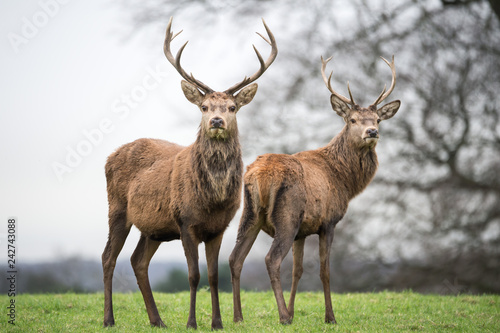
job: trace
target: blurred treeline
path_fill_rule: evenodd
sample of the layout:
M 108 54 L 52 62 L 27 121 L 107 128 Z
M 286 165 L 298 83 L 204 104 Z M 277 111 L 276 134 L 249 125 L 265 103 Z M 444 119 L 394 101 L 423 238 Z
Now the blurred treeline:
M 336 258 L 331 277 L 333 291 L 338 293 L 349 292 L 372 292 L 388 290 L 399 291 L 410 289 L 417 292 L 428 293 L 449 294 L 453 295 L 467 293 L 476 294 L 500 292 L 499 284 L 494 271 L 485 274 L 468 269 L 475 266 L 468 262 L 457 266 L 456 271 L 431 269 L 396 262 L 389 264 L 376 260 L 360 261 L 350 258 Z M 79 293 L 98 292 L 103 290 L 102 269 L 100 262 L 73 258 L 68 258 L 56 263 L 20 264 L 16 280 L 16 293 L 55 293 L 74 292 Z M 158 262 L 152 261 L 149 271 L 150 281 L 154 291 L 167 292 L 188 291 L 189 287 L 187 273 L 187 266 L 185 262 Z M 264 260 L 249 259 L 245 264 L 241 281 L 243 289 L 255 291 L 271 289 Z M 125 292 L 138 291 L 136 280 L 128 259 L 123 259 L 118 262 L 114 276 L 113 288 L 115 292 Z M 313 258 L 304 262 L 304 274 L 299 285 L 301 291 L 311 290 L 316 291 L 322 290 L 322 285 L 318 275 L 319 271 L 319 262 Z M 230 271 L 227 260 L 219 262 L 219 290 L 231 293 Z M 291 287 L 291 260 L 286 260 L 282 268 L 282 280 L 285 290 Z M 199 289 L 209 288 L 206 267 L 202 264 L 200 268 L 201 276 Z M 0 279 L 0 293 L 6 295 L 10 286 L 8 279 Z M 313 238 L 308 242 L 312 244 L 318 240 Z M 7 271 L 4 266 L 2 271 Z

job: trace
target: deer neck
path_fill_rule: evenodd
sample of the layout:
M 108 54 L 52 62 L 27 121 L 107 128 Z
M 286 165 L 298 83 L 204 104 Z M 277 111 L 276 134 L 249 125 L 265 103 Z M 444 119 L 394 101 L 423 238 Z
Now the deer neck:
M 230 137 L 223 140 L 209 138 L 200 131 L 191 151 L 191 165 L 195 175 L 195 190 L 200 197 L 204 198 L 207 204 L 222 204 L 227 201 L 239 197 L 241 187 L 243 164 L 241 150 L 237 133 L 233 133 Z
M 323 148 L 325 154 L 331 167 L 333 175 L 335 178 L 344 183 L 345 187 L 350 193 L 351 198 L 363 191 L 373 178 L 377 170 L 378 162 L 375 146 L 371 147 L 360 147 L 352 143 L 349 137 L 349 133 L 346 125 L 341 132 L 331 140 L 329 144 Z

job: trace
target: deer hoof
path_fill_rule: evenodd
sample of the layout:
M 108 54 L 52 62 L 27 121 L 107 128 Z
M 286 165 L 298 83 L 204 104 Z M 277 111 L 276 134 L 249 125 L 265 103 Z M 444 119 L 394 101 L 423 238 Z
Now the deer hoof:
M 213 322 L 211 328 L 212 332 L 214 330 L 222 330 L 223 328 L 222 322 L 218 321 L 220 322 L 214 323 Z
M 152 322 L 150 322 L 151 326 L 154 327 L 167 328 L 167 327 L 160 318 L 159 320 Z
M 195 330 L 197 329 L 197 325 L 196 321 L 194 322 L 189 322 L 189 320 L 186 326 L 187 329 L 195 329 Z
M 114 320 L 110 321 L 104 321 L 103 326 L 104 327 L 113 327 L 115 324 Z
M 283 325 L 290 325 L 292 322 L 293 318 L 292 317 L 288 317 L 290 318 L 280 319 L 280 323 Z

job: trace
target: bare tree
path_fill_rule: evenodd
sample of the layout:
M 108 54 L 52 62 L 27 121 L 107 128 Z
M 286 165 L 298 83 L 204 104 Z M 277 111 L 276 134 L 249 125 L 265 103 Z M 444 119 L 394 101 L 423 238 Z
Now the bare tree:
M 499 290 L 498 282 L 493 282 L 494 269 L 500 259 L 500 180 L 497 175 L 500 168 L 500 139 L 499 104 L 500 75 L 495 68 L 500 68 L 500 29 L 498 20 L 486 2 L 475 1 L 462 6 L 430 8 L 422 4 L 418 5 L 419 13 L 412 25 L 412 32 L 395 35 L 388 43 L 403 43 L 409 47 L 404 54 L 406 65 L 401 69 L 402 85 L 408 84 L 405 101 L 407 117 L 396 119 L 398 126 L 386 133 L 394 137 L 401 147 L 388 147 L 393 155 L 386 163 L 391 165 L 391 170 L 381 171 L 375 182 L 379 187 L 372 190 L 378 201 L 382 202 L 384 221 L 393 227 L 379 231 L 383 241 L 367 246 L 373 254 L 373 247 L 379 248 L 379 254 L 390 252 L 407 266 L 430 269 L 444 281 L 445 277 L 457 279 L 474 291 Z M 373 41 L 372 49 L 378 49 L 377 36 L 383 35 L 383 14 L 381 21 L 369 27 L 364 34 L 367 38 L 355 41 L 367 46 Z M 394 235 L 402 236 L 403 242 L 393 242 Z M 365 226 L 366 233 L 374 233 L 370 226 Z M 416 287 L 411 280 L 406 280 L 410 287 Z

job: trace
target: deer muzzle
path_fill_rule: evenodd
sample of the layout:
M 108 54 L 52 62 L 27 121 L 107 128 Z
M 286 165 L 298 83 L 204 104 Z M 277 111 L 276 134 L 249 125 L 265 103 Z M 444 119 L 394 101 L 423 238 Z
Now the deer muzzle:
M 379 137 L 379 133 L 377 129 L 373 127 L 370 127 L 366 129 L 363 136 L 363 140 L 368 143 L 376 142 L 377 141 Z
M 211 118 L 208 123 L 209 127 L 208 132 L 210 137 L 217 139 L 224 139 L 228 137 L 227 127 L 227 123 L 226 122 L 223 118 L 217 116 L 212 118 Z
M 219 117 L 215 117 L 211 119 L 210 120 L 210 127 L 213 128 L 224 128 L 225 126 L 225 124 L 224 119 L 223 119 Z

